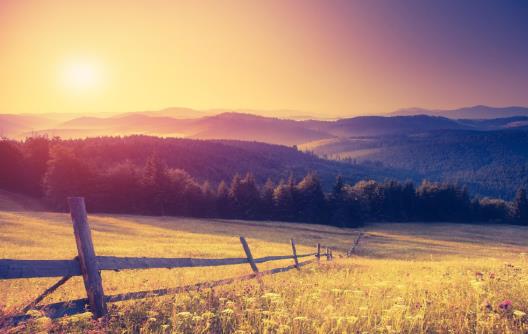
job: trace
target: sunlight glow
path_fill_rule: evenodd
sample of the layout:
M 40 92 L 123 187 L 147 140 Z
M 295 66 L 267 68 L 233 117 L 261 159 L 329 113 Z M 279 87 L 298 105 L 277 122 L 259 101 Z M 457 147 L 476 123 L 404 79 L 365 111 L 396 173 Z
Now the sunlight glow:
M 102 69 L 100 64 L 95 61 L 89 60 L 75 60 L 65 64 L 62 73 L 62 82 L 65 87 L 75 93 L 86 93 L 100 88 L 102 81 Z

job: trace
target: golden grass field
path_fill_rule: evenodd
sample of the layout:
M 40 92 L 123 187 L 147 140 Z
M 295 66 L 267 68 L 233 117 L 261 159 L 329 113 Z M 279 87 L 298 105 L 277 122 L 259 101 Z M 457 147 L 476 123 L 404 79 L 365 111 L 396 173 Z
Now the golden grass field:
M 527 274 L 528 228 L 515 226 L 439 224 L 372 224 L 362 229 L 366 234 L 361 242 L 356 256 L 349 258 L 339 257 L 340 251 L 334 251 L 334 260 L 306 266 L 299 270 L 265 277 L 263 287 L 253 281 L 176 295 L 111 304 L 109 318 L 94 322 L 88 313 L 52 321 L 38 312 L 29 311 L 33 318 L 27 323 L 3 331 L 18 333 L 48 332 L 179 333 L 526 333 L 528 327 L 528 278 Z M 89 215 L 97 255 L 169 257 L 243 257 L 244 253 L 237 236 L 245 235 L 255 257 L 291 254 L 289 238 L 297 240 L 299 253 L 312 252 L 317 242 L 344 250 L 353 244 L 358 231 L 316 225 L 163 217 L 149 217 L 118 215 Z M 0 258 L 27 259 L 69 259 L 77 255 L 69 215 L 59 213 L 18 211 L 0 211 Z M 170 287 L 250 273 L 249 265 L 193 269 L 164 269 L 103 272 L 103 282 L 106 294 Z M 58 279 L 0 280 L 0 313 L 12 313 L 29 302 Z M 81 277 L 75 277 L 42 302 L 53 302 L 85 297 Z M 290 260 L 258 265 L 261 270 L 292 264 Z

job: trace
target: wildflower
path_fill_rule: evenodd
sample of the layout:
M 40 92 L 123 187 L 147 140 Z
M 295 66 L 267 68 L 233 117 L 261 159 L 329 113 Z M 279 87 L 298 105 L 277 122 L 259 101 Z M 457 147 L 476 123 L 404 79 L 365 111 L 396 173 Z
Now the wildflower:
M 233 309 L 227 308 L 223 310 L 222 313 L 223 314 L 227 315 L 231 315 L 235 313 L 234 312 Z
M 495 279 L 495 273 L 494 272 L 490 272 L 489 274 L 489 278 L 491 279 Z
M 512 308 L 512 304 L 511 300 L 503 300 L 499 305 L 499 309 L 504 310 L 502 311 L 507 311 L 511 309 Z
M 484 274 L 482 272 L 478 271 L 479 272 L 475 272 L 476 281 L 477 280 L 483 280 Z
M 521 318 L 522 317 L 526 316 L 526 313 L 522 311 L 518 310 L 514 310 L 513 313 L 513 315 Z
M 154 317 L 149 317 L 147 320 L 147 322 L 152 322 L 150 323 L 155 322 L 158 320 Z
M 273 300 L 278 299 L 280 299 L 280 294 L 274 293 L 265 293 L 262 297 L 265 299 Z
M 207 311 L 205 312 L 201 315 L 204 319 L 210 319 L 214 318 L 215 314 L 209 311 Z
M 191 318 L 192 316 L 193 315 L 189 312 L 185 311 L 181 312 L 180 311 L 177 315 L 178 317 L 185 318 Z

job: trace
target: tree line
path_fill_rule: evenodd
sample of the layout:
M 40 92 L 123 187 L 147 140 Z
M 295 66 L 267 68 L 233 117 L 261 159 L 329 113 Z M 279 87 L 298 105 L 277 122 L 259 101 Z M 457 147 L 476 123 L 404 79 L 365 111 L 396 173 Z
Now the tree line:
M 465 188 L 452 184 L 423 181 L 417 186 L 411 182 L 364 180 L 349 185 L 338 175 L 331 190 L 325 192 L 317 173 L 310 172 L 300 179 L 293 177 L 259 183 L 250 172 L 244 175 L 237 174 L 230 179 L 216 183 L 195 179 L 183 170 L 169 167 L 158 154 L 153 153 L 142 164 L 128 160 L 109 165 L 101 165 L 80 157 L 76 150 L 57 139 L 53 140 L 37 137 L 21 142 L 0 140 L 0 188 L 43 197 L 56 210 L 66 210 L 66 197 L 71 196 L 85 196 L 89 211 L 96 212 L 204 217 L 263 220 L 276 220 L 325 224 L 346 227 L 356 227 L 367 221 L 388 221 L 401 222 L 424 221 L 467 222 L 508 222 L 528 225 L 528 203 L 526 191 L 520 187 L 513 202 L 499 199 L 472 197 Z

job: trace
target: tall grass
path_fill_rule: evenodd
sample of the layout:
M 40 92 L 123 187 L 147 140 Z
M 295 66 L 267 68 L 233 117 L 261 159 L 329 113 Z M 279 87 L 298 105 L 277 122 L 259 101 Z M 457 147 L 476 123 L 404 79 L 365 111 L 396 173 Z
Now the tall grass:
M 333 261 L 303 267 L 301 271 L 292 271 L 265 278 L 263 286 L 253 282 L 243 282 L 219 288 L 149 299 L 111 304 L 109 317 L 100 321 L 93 321 L 88 313 L 53 321 L 36 311 L 30 311 L 33 320 L 10 330 L 14 332 L 47 332 L 184 333 L 357 333 L 524 333 L 528 331 L 528 278 L 525 240 L 528 235 L 528 229 L 514 226 L 484 226 L 437 224 L 382 224 L 365 227 L 366 236 L 359 246 L 359 256 L 351 258 L 335 257 Z M 272 223 L 230 222 L 176 218 L 98 215 L 90 217 L 96 251 L 100 255 L 133 256 L 155 256 L 236 257 L 245 256 L 237 235 L 245 235 L 255 256 L 290 254 L 289 237 L 296 238 L 300 252 L 312 251 L 316 241 L 343 249 L 352 246 L 357 231 L 312 225 Z M 0 212 L 0 258 L 69 258 L 75 256 L 75 245 L 68 216 L 60 214 Z M 145 270 L 103 273 L 103 283 L 107 294 L 174 286 L 249 273 L 249 264 L 225 267 L 169 270 Z M 54 279 L 0 281 L 0 301 L 2 312 L 14 312 L 52 283 Z M 83 297 L 82 281 L 76 277 L 50 297 L 47 302 Z M 259 266 L 263 269 L 292 263 L 283 261 Z

